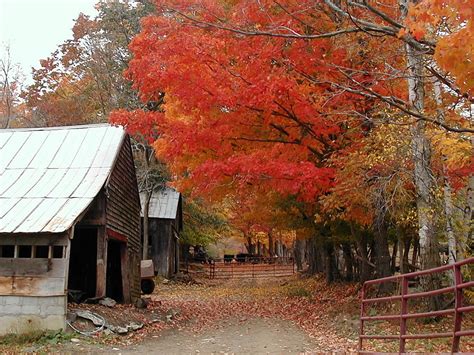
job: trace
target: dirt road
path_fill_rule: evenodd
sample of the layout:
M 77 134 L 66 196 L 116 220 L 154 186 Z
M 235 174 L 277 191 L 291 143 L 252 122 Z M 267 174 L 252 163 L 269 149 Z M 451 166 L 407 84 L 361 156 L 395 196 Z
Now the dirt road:
M 316 348 L 316 344 L 305 333 L 289 322 L 280 320 L 263 319 L 252 319 L 237 323 L 223 322 L 218 328 L 195 334 L 185 331 L 169 330 L 138 345 L 125 349 L 122 353 L 134 353 L 138 354 L 151 353 L 178 354 L 297 354 L 308 352 Z

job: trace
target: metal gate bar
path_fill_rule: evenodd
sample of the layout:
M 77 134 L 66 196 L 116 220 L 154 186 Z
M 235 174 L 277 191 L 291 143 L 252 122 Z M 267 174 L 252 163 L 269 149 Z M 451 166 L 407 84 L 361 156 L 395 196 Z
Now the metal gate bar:
M 461 269 L 462 265 L 474 264 L 474 257 L 456 263 L 426 270 L 366 281 L 363 285 L 361 295 L 359 342 L 359 351 L 363 351 L 363 339 L 399 339 L 399 353 L 405 353 L 406 339 L 415 339 L 452 338 L 452 352 L 459 352 L 460 338 L 463 336 L 474 336 L 474 330 L 461 330 L 462 314 L 474 311 L 474 306 L 462 306 L 463 294 L 463 289 L 471 287 L 474 287 L 474 281 L 463 282 L 462 278 Z M 454 314 L 453 331 L 451 332 L 419 334 L 407 334 L 407 319 L 447 315 Z M 447 270 L 452 270 L 454 274 L 454 285 L 452 286 L 430 291 L 408 293 L 408 281 L 412 278 L 441 272 Z M 411 299 L 447 293 L 453 292 L 455 297 L 455 303 L 454 308 L 450 309 L 431 312 L 409 313 L 408 306 L 408 300 Z M 384 320 L 396 320 L 397 318 L 400 323 L 400 329 L 399 334 L 391 335 L 368 335 L 364 334 L 364 324 L 369 321 Z M 401 290 L 400 295 L 386 297 L 370 298 L 365 298 L 367 286 L 378 284 L 386 282 L 396 282 L 401 281 Z M 401 300 L 400 315 L 365 316 L 365 310 L 367 304 L 378 302 L 392 302 Z

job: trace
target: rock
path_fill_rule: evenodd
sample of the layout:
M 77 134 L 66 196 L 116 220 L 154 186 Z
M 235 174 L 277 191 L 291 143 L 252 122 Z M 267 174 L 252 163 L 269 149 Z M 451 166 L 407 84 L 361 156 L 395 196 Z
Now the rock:
M 135 307 L 139 309 L 146 309 L 148 305 L 148 303 L 145 299 L 141 298 L 140 298 L 135 301 Z
M 81 341 L 79 339 L 75 338 L 71 338 L 70 341 L 74 343 L 78 343 Z
M 67 312 L 66 319 L 67 321 L 71 323 L 75 321 L 76 321 L 77 318 L 77 314 L 74 312 Z
M 92 313 L 88 311 L 84 311 L 81 310 L 77 311 L 76 312 L 77 317 L 79 317 L 90 320 L 95 326 L 99 327 L 103 325 L 104 324 L 104 320 L 103 319 L 98 317 Z
M 133 331 L 139 330 L 139 329 L 143 328 L 144 324 L 142 323 L 137 323 L 133 322 L 129 324 L 128 327 Z
M 106 306 L 111 308 L 115 306 L 117 303 L 116 301 L 108 297 L 105 297 L 99 301 L 99 304 Z
M 174 317 L 180 314 L 180 310 L 178 309 L 171 309 L 169 310 L 168 310 L 167 314 L 169 314 L 173 316 Z

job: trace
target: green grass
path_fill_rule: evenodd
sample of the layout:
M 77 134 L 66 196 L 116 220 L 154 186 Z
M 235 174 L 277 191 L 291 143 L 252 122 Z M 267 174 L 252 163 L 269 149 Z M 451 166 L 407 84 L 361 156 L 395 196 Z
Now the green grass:
M 30 333 L 20 334 L 10 334 L 0 337 L 0 345 L 7 346 L 19 346 L 32 344 L 39 345 L 53 345 L 61 342 L 68 341 L 75 335 L 72 333 L 65 333 L 62 331 L 35 331 Z

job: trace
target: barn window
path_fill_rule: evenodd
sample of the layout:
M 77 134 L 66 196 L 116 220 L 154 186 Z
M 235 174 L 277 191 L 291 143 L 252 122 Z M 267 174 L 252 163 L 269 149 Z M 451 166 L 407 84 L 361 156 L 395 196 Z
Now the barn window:
M 39 245 L 41 246 L 36 246 L 36 250 L 35 257 L 38 258 L 48 258 L 49 248 L 49 246 Z
M 15 246 L 13 245 L 1 245 L 0 248 L 0 257 L 5 258 L 13 258 L 14 256 L 15 250 Z
M 53 250 L 52 257 L 55 258 L 63 258 L 64 247 L 62 246 L 53 246 Z
M 19 248 L 18 252 L 18 258 L 31 258 L 32 256 L 32 246 L 25 245 L 21 245 L 17 247 Z

